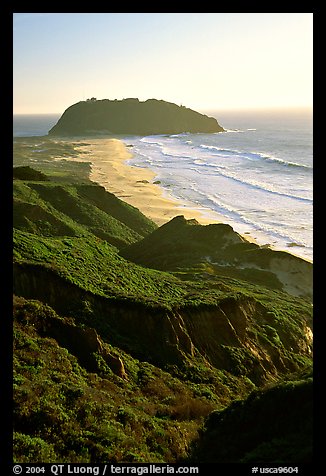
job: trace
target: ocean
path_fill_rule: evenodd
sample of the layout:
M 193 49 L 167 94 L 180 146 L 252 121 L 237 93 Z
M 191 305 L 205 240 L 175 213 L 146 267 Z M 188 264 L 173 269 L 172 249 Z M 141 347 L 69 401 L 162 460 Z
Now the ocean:
M 313 137 L 312 111 L 270 110 L 266 111 L 199 111 L 216 118 L 226 132 L 211 134 L 190 134 L 118 137 L 129 146 L 133 156 L 128 162 L 134 166 L 148 168 L 156 172 L 156 178 L 165 193 L 180 200 L 190 208 L 200 210 L 208 218 L 215 220 L 223 216 L 224 223 L 229 223 L 239 234 L 250 234 L 260 245 L 270 245 L 273 249 L 284 250 L 311 261 L 313 257 Z M 39 116 L 14 116 L 14 136 L 46 135 L 48 131 L 57 121 L 60 115 L 43 115 Z
M 49 129 L 53 127 L 61 116 L 61 114 L 18 114 L 13 116 L 13 137 L 21 137 L 42 136 L 47 135 Z

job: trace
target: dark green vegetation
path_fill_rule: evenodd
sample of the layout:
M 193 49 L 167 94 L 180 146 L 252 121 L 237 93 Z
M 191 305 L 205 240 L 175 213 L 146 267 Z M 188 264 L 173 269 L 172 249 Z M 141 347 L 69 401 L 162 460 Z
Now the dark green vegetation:
M 49 180 L 47 176 L 41 172 L 37 171 L 32 168 L 28 166 L 22 166 L 18 167 L 13 168 L 13 178 L 16 179 L 26 180 L 41 181 L 47 181 Z
M 113 134 L 135 134 L 139 135 L 158 134 L 172 134 L 186 132 L 220 132 L 224 130 L 215 119 L 202 114 L 185 107 L 161 100 L 151 99 L 142 102 L 135 98 L 120 100 L 92 100 L 82 101 L 71 106 L 65 111 L 57 123 L 48 133 L 52 136 L 68 136 L 84 134 L 96 134 L 100 133 Z
M 236 401 L 222 411 L 215 411 L 210 414 L 205 423 L 205 427 L 192 452 L 192 461 L 212 463 L 217 462 L 227 463 L 240 462 L 255 464 L 260 463 L 268 463 L 272 460 L 276 464 L 292 463 L 294 465 L 310 462 L 312 453 L 313 422 L 312 377 L 308 373 L 296 381 L 286 381 L 266 389 L 254 391 L 245 401 Z
M 224 256 L 229 261 L 255 249 L 225 225 L 204 227 L 179 217 L 160 229 L 136 209 L 126 204 L 87 179 L 87 163 L 49 160 L 45 156 L 33 167 L 49 178 L 34 174 L 14 179 L 14 457 L 16 462 L 156 462 L 211 461 L 213 453 L 217 455 L 214 461 L 258 461 L 291 463 L 295 460 L 309 461 L 311 457 L 311 436 L 310 432 L 312 391 L 309 378 L 312 361 L 312 311 L 308 296 L 294 296 L 284 291 L 268 269 L 259 282 L 236 273 L 237 266 L 233 266 L 233 274 L 223 271 L 229 269 L 204 260 L 202 256 Z M 30 166 L 38 152 L 24 157 L 24 151 L 32 150 L 32 139 L 16 142 L 17 166 Z M 70 153 L 78 158 L 77 146 L 40 139 L 39 149 L 56 147 L 55 158 Z M 265 428 L 269 420 L 273 422 L 269 432 Z M 268 264 L 272 258 L 264 255 L 263 261 Z M 219 448 L 221 437 L 225 439 L 223 449 Z M 74 178 L 69 180 L 73 166 Z

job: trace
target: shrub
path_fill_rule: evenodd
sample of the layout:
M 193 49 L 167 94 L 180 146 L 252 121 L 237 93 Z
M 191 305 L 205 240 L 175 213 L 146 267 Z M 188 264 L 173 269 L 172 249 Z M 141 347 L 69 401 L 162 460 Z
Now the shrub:
M 15 432 L 13 436 L 14 460 L 15 463 L 47 463 L 54 462 L 58 460 L 58 458 L 54 450 L 53 445 L 45 442 L 42 438 L 38 437 L 32 437 L 23 433 Z
M 178 420 L 193 420 L 200 419 L 207 416 L 215 407 L 211 403 L 207 401 L 194 398 L 190 398 L 174 405 L 171 410 L 171 418 Z

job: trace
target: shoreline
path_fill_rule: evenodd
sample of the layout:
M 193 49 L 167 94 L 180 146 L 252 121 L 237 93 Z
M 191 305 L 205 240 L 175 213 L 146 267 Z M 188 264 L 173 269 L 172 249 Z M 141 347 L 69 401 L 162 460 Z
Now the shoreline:
M 187 219 L 195 219 L 202 225 L 221 223 L 226 223 L 224 216 L 214 211 L 182 201 L 170 195 L 168 191 L 162 188 L 156 178 L 156 173 L 152 170 L 127 163 L 133 156 L 132 152 L 124 142 L 118 136 L 73 136 L 65 137 L 50 138 L 55 141 L 73 143 L 77 148 L 78 156 L 69 160 L 89 163 L 91 167 L 90 180 L 102 186 L 109 192 L 115 195 L 120 199 L 140 210 L 146 216 L 160 226 L 166 223 L 178 215 L 182 215 Z M 295 253 L 292 246 L 286 249 L 270 243 L 263 238 L 255 236 L 260 232 L 244 231 L 239 232 L 232 224 L 234 231 L 247 241 L 276 251 L 282 251 L 313 264 L 313 260 Z
M 223 222 L 223 216 L 221 215 L 220 220 L 205 217 L 205 210 L 191 204 L 187 204 L 173 197 L 157 183 L 155 183 L 156 173 L 151 170 L 125 163 L 132 158 L 132 154 L 124 143 L 119 138 L 86 138 L 81 141 L 90 143 L 77 148 L 87 155 L 87 162 L 91 162 L 91 170 L 90 179 L 104 187 L 107 191 L 112 193 L 125 202 L 139 209 L 141 212 L 160 226 L 166 223 L 178 215 L 184 215 L 186 219 L 196 219 L 199 223 L 204 225 Z

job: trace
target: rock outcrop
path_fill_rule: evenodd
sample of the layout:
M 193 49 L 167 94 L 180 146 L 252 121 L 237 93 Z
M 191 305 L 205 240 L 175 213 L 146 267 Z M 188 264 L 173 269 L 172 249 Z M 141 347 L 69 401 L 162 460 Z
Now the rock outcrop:
M 211 133 L 220 132 L 224 130 L 218 123 L 216 119 L 202 114 L 191 109 L 161 100 L 151 99 L 142 102 L 137 99 L 130 98 L 122 100 L 111 100 L 107 99 L 87 101 L 82 101 L 71 106 L 65 111 L 55 126 L 49 131 L 49 135 L 64 136 L 71 136 L 85 134 L 89 135 L 96 134 L 135 134 L 139 135 L 162 134 L 176 134 L 185 132 L 196 133 Z
M 122 256 L 138 264 L 161 270 L 174 271 L 196 267 L 201 267 L 203 274 L 214 276 L 223 275 L 243 279 L 275 289 L 284 291 L 295 296 L 303 296 L 312 299 L 313 289 L 313 267 L 312 263 L 286 252 L 269 249 L 250 242 L 233 230 L 230 225 L 221 223 L 219 224 L 201 225 L 195 220 L 187 220 L 182 216 L 177 216 L 139 241 L 128 246 L 121 251 Z
M 20 306 L 23 310 L 21 319 L 30 325 L 43 336 L 50 337 L 56 340 L 60 346 L 65 348 L 78 359 L 79 363 L 89 371 L 94 371 L 98 370 L 98 365 L 96 355 L 102 357 L 105 362 L 115 375 L 125 379 L 128 378 L 122 360 L 118 355 L 114 355 L 109 349 L 108 346 L 99 335 L 95 329 L 91 327 L 83 327 L 75 323 L 73 319 L 67 317 L 63 318 L 56 314 L 51 307 L 43 304 L 39 301 L 33 301 L 29 302 L 25 305 L 26 300 L 20 297 L 14 296 L 14 308 L 18 314 Z M 28 306 L 31 308 L 29 313 Z

